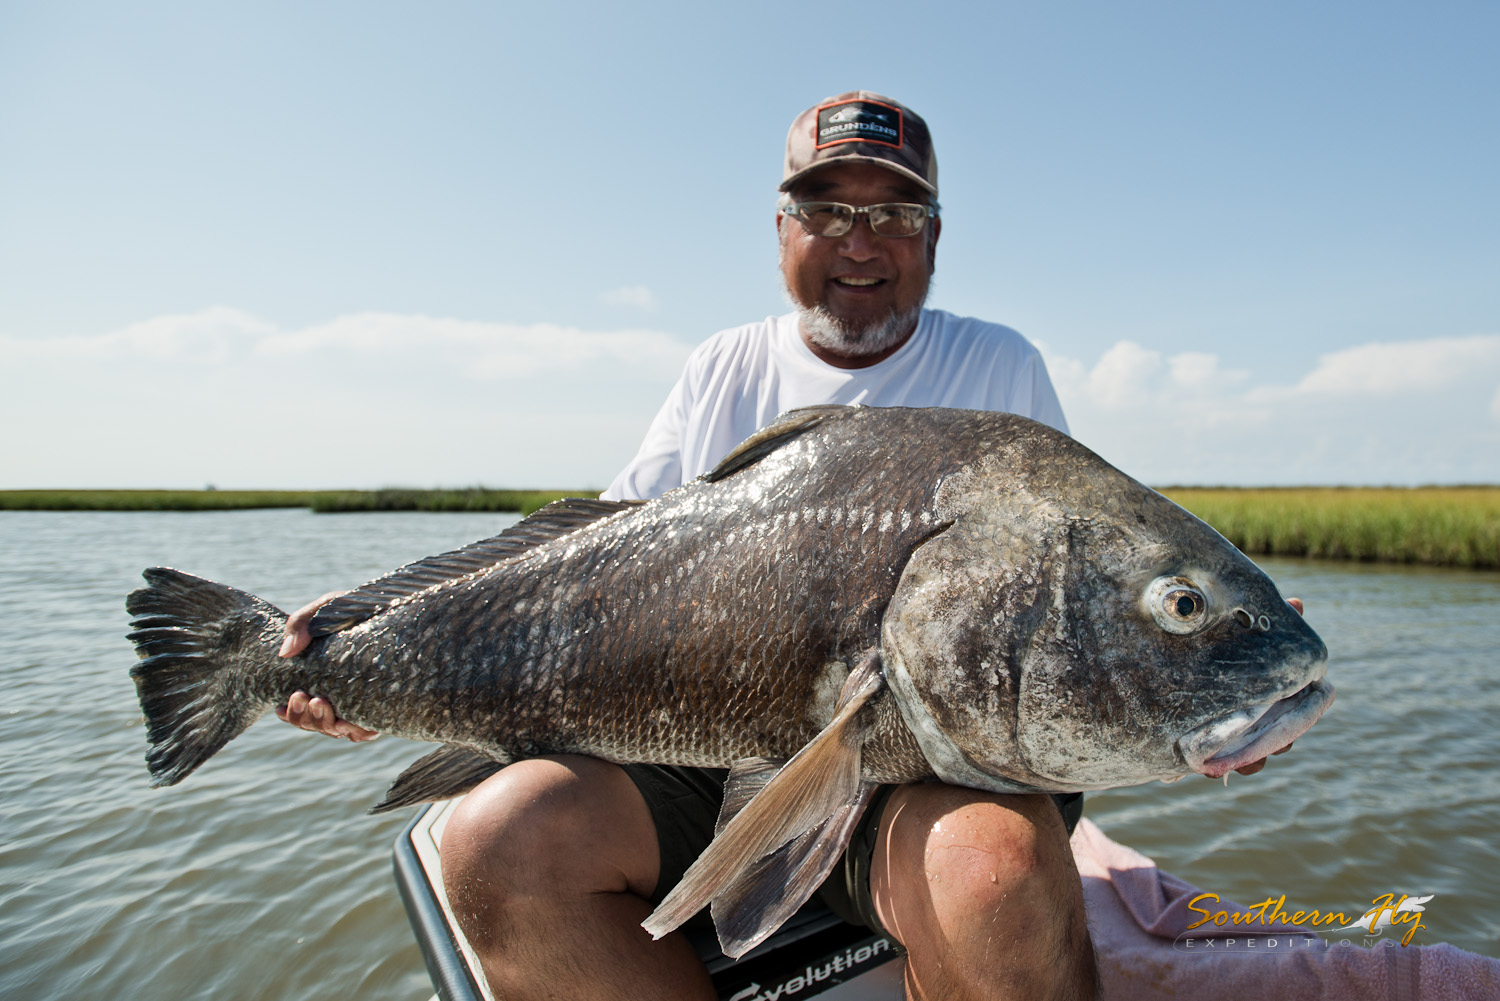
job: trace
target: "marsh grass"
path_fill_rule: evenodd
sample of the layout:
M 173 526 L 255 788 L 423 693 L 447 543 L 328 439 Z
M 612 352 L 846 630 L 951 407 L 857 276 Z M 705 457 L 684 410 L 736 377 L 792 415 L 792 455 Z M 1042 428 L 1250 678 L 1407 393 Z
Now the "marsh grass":
M 1398 488 L 1163 488 L 1163 493 L 1209 523 L 1246 553 L 1500 569 L 1500 486 Z M 596 491 L 495 490 L 478 487 L 452 490 L 385 489 L 372 491 L 96 490 L 44 490 L 0 491 L 0 510 L 224 510 L 249 508 L 308 507 L 317 512 L 406 511 L 470 512 L 517 511 L 527 515 L 561 496 L 594 496 Z
M 317 512 L 402 511 L 469 512 L 517 511 L 529 515 L 552 501 L 565 497 L 597 496 L 598 491 L 526 491 L 473 488 L 446 490 L 393 489 L 369 491 L 325 492 L 317 494 L 310 506 Z
M 103 511 L 202 511 L 268 508 L 309 507 L 322 492 L 310 491 L 166 490 L 20 490 L 0 491 L 0 510 Z
M 598 491 L 527 491 L 468 488 L 447 490 L 387 489 L 371 491 L 108 490 L 24 490 L 0 491 L 0 510 L 105 511 L 195 511 L 303 507 L 322 513 L 381 511 L 429 511 L 462 512 L 517 511 L 528 515 L 553 500 L 568 496 L 595 496 Z
M 1163 488 L 1162 493 L 1209 523 L 1245 553 L 1440 565 L 1493 569 L 1500 568 L 1500 487 L 1477 487 L 1212 489 L 1180 487 Z

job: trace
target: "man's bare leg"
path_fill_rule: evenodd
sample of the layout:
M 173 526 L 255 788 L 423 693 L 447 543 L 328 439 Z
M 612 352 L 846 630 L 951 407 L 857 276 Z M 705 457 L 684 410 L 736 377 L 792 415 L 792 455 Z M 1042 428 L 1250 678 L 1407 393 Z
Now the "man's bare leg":
M 644 798 L 619 766 L 582 756 L 528 759 L 503 769 L 469 794 L 446 824 L 441 849 L 444 881 L 460 926 L 478 953 L 493 990 L 508 1001 L 535 999 L 712 999 L 713 993 L 707 971 L 680 932 L 656 942 L 639 926 L 652 909 L 645 898 L 655 890 L 660 864 L 657 836 Z
M 872 862 L 871 891 L 880 921 L 907 948 L 906 987 L 908 998 L 948 1001 L 985 998 L 1086 999 L 1097 993 L 1093 952 L 1085 920 L 1081 885 L 1060 814 L 1048 797 L 999 795 L 936 783 L 901 786 L 886 803 Z

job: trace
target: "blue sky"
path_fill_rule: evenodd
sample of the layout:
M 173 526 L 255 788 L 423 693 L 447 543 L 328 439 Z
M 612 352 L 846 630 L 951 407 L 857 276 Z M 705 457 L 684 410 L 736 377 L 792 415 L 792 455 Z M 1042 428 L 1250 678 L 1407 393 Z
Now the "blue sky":
M 931 305 L 1015 326 L 1043 347 L 1077 437 L 1148 483 L 1500 482 L 1500 67 L 1500 7 L 1490 3 L 1216 3 L 756 4 L 0 3 L 0 487 L 507 485 L 602 486 L 629 457 L 689 350 L 715 330 L 783 312 L 771 216 L 786 129 L 795 114 L 826 95 L 857 86 L 897 96 L 929 120 L 940 160 L 944 226 Z

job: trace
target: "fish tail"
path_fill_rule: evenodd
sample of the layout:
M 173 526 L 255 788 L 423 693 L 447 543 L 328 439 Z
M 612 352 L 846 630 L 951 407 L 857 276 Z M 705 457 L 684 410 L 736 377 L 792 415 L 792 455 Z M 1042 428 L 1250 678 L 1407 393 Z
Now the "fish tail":
M 273 656 L 286 616 L 272 605 L 242 591 L 167 568 L 149 568 L 143 574 L 148 586 L 130 593 L 126 602 L 133 627 L 127 638 L 135 644 L 140 660 L 131 670 L 146 723 L 149 748 L 146 756 L 153 786 L 167 786 L 180 781 L 264 714 L 271 704 L 251 691 L 249 681 L 257 666 Z

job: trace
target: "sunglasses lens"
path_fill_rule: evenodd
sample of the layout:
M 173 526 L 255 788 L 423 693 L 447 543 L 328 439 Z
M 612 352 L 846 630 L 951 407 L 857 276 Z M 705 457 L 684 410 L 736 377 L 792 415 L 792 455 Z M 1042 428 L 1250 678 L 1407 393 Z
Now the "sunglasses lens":
M 841 236 L 849 230 L 853 216 L 850 206 L 838 203 L 826 202 L 802 203 L 800 215 L 807 230 L 814 235 L 829 237 Z
M 809 234 L 825 237 L 841 237 L 850 231 L 856 215 L 865 214 L 874 233 L 889 237 L 909 237 L 921 232 L 928 217 L 928 208 L 923 205 L 907 203 L 886 203 L 858 208 L 838 202 L 804 202 L 789 208 L 788 213 L 796 216 Z
M 888 203 L 869 207 L 869 219 L 874 232 L 883 236 L 900 237 L 912 236 L 921 231 L 927 218 L 926 207 L 914 204 Z

